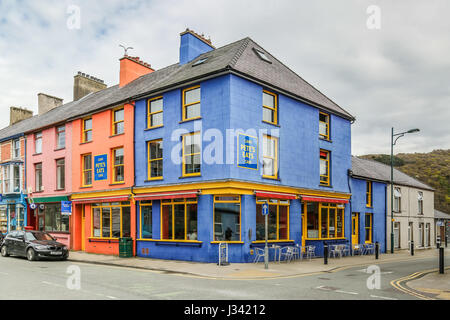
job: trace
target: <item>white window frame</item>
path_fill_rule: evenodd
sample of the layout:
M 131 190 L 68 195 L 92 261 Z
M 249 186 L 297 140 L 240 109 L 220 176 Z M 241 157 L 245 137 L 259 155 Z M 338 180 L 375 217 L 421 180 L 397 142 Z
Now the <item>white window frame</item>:
M 393 211 L 399 213 L 401 212 L 401 188 L 397 187 L 395 187 L 394 190 L 394 195 L 393 199 L 394 199 L 393 207 Z

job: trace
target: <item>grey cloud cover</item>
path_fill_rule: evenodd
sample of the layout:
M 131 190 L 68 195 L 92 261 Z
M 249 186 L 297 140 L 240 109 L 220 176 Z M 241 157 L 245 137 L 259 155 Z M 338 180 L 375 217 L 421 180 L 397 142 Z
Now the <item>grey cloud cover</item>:
M 418 127 L 422 132 L 400 139 L 395 152 L 427 152 L 437 148 L 450 149 L 450 132 L 448 123 L 450 119 L 450 22 L 448 18 L 450 3 L 446 1 L 236 1 L 128 1 L 108 0 L 86 1 L 22 1 L 0 0 L 0 128 L 9 124 L 9 106 L 22 106 L 37 111 L 37 93 L 43 92 L 64 98 L 65 102 L 71 101 L 73 76 L 80 70 L 102 79 L 110 86 L 118 84 L 119 60 L 123 52 L 119 43 L 134 47 L 130 54 L 137 55 L 157 69 L 165 67 L 178 61 L 179 33 L 187 27 L 211 37 L 214 45 L 218 47 L 248 36 L 254 40 L 334 101 L 358 119 L 352 126 L 352 154 L 377 153 L 388 153 L 391 125 L 398 131 Z M 370 30 L 366 27 L 367 7 L 374 4 L 381 8 L 381 30 Z M 81 8 L 81 30 L 69 30 L 66 25 L 69 15 L 66 10 L 72 4 Z

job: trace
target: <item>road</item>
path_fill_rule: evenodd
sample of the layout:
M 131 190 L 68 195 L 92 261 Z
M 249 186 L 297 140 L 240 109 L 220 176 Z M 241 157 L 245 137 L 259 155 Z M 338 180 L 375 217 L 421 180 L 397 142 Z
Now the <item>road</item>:
M 167 273 L 128 268 L 79 263 L 54 261 L 40 261 L 30 262 L 23 258 L 9 257 L 0 257 L 0 278 L 1 284 L 0 299 L 12 300 L 21 299 L 32 300 L 36 299 L 103 300 L 138 300 L 142 299 L 163 300 L 183 299 L 194 300 L 222 299 L 243 300 L 277 299 L 286 300 L 310 299 L 353 300 L 415 300 L 419 298 L 393 288 L 389 282 L 417 272 L 437 268 L 437 259 L 427 259 L 379 264 L 380 270 L 380 288 L 370 290 L 367 286 L 367 280 L 371 274 L 366 273 L 365 267 L 357 267 L 320 274 L 264 280 L 218 280 Z M 446 266 L 450 265 L 450 257 L 447 257 Z M 233 268 L 233 264 L 227 267 Z

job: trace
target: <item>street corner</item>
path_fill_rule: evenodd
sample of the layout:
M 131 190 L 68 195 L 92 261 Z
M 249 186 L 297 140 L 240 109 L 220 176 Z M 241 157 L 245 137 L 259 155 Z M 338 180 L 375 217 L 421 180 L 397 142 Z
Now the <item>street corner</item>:
M 441 300 L 450 300 L 450 268 L 447 268 L 446 273 L 440 275 L 437 271 L 429 273 L 421 277 L 407 282 L 407 286 L 425 296 L 430 297 L 434 299 Z

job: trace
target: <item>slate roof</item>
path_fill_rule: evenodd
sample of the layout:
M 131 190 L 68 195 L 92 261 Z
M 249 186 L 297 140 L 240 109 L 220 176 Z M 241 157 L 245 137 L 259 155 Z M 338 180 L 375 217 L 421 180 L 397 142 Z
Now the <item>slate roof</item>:
M 450 221 L 450 214 L 446 213 L 440 211 L 435 209 L 434 212 L 435 213 L 434 216 L 436 219 L 449 219 Z
M 363 159 L 353 156 L 352 157 L 352 168 L 353 176 L 356 177 L 371 179 L 385 182 L 390 183 L 391 167 L 382 163 L 372 160 Z M 403 185 L 417 188 L 427 190 L 434 191 L 433 188 L 421 182 L 398 170 L 394 168 L 394 184 Z
M 21 133 L 29 133 L 62 122 L 80 117 L 110 107 L 165 91 L 192 81 L 199 81 L 203 78 L 221 73 L 233 73 L 251 78 L 279 91 L 290 95 L 305 102 L 350 120 L 354 120 L 354 117 L 296 74 L 248 37 L 241 40 L 234 42 L 201 55 L 192 61 L 183 65 L 177 63 L 143 76 L 121 88 L 117 85 L 89 95 L 77 101 L 67 103 L 44 114 L 36 116 L 0 130 L 0 141 Z M 268 56 L 272 63 L 268 63 L 260 59 L 253 50 L 255 48 L 263 52 Z M 192 66 L 197 60 L 208 58 L 205 62 L 194 67 Z

